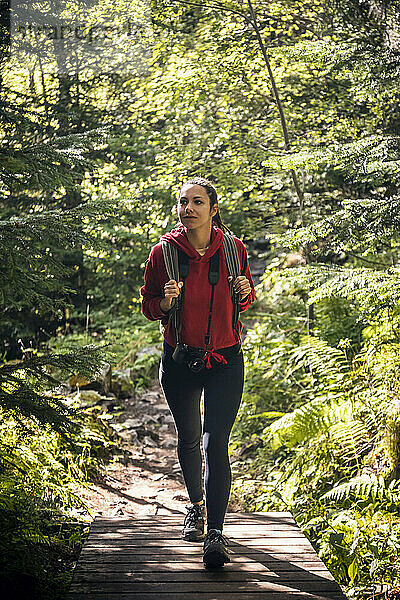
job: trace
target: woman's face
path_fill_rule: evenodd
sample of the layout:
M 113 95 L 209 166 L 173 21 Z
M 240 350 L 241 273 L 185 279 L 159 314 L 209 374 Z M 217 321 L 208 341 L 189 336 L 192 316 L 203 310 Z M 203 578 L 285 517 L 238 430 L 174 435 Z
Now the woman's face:
M 210 211 L 210 199 L 206 191 L 202 186 L 195 184 L 186 184 L 181 189 L 178 201 L 178 214 L 180 220 L 187 229 L 196 229 L 206 225 L 211 226 L 212 217 L 215 215 L 218 209 L 218 204 L 214 204 Z

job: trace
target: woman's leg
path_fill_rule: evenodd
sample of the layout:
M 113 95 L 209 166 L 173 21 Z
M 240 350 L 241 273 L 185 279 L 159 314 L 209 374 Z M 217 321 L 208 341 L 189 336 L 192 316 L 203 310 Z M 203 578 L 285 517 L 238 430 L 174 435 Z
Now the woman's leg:
M 203 439 L 205 458 L 205 483 L 208 530 L 213 528 L 222 530 L 231 487 L 231 471 L 228 453 L 228 441 L 240 404 L 243 389 L 244 373 L 243 355 L 241 351 L 238 355 L 228 359 L 228 364 L 217 368 L 205 376 L 204 395 L 204 432 Z
M 175 422 L 178 439 L 177 452 L 189 497 L 192 504 L 201 501 L 203 497 L 202 466 L 202 460 L 200 444 L 201 438 L 201 424 L 200 401 L 202 389 L 202 379 L 200 375 L 192 372 L 184 365 L 177 364 L 171 359 L 172 350 L 167 347 L 164 351 L 160 364 L 159 377 L 161 386 Z

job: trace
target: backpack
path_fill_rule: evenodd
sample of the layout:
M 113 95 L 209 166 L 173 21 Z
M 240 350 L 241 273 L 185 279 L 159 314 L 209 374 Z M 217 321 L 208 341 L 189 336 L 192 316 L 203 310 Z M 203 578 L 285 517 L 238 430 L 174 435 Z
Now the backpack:
M 229 284 L 230 294 L 233 306 L 232 323 L 232 328 L 239 334 L 238 330 L 239 308 L 239 297 L 233 285 L 235 280 L 241 273 L 240 265 L 236 243 L 230 234 L 224 233 L 223 246 L 228 273 L 232 278 Z M 162 239 L 162 248 L 165 266 L 169 278 L 178 282 L 181 280 L 185 281 L 189 271 L 189 257 L 183 252 L 178 250 L 176 246 Z M 171 308 L 168 314 L 168 320 L 172 322 L 175 334 L 176 341 L 180 341 L 180 332 L 181 326 L 180 319 L 180 315 L 183 308 L 184 298 L 184 285 L 180 294 Z M 210 260 L 209 281 L 212 286 L 212 295 L 219 276 L 219 250 Z

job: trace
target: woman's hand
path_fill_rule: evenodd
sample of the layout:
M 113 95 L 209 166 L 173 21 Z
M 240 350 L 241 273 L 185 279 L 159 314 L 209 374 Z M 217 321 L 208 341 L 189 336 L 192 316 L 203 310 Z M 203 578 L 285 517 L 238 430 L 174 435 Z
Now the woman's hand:
M 177 283 L 175 280 L 170 280 L 165 284 L 164 289 L 164 297 L 160 302 L 160 307 L 163 312 L 169 311 L 176 298 L 180 295 L 180 289 L 184 283 L 182 282 Z
M 234 284 L 235 291 L 239 294 L 241 302 L 243 300 L 250 294 L 251 290 L 251 286 L 249 280 L 244 276 L 239 276 L 235 279 Z M 228 281 L 229 279 L 229 283 L 232 279 L 232 276 L 229 276 Z

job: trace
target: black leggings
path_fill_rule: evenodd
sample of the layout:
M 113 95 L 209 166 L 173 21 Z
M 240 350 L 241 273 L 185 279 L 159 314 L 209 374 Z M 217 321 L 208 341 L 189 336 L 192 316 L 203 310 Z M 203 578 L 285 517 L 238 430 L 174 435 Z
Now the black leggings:
M 224 349 L 228 364 L 209 369 L 205 369 L 199 373 L 192 373 L 186 365 L 177 364 L 172 358 L 173 348 L 164 341 L 164 351 L 161 359 L 159 377 L 164 394 L 174 419 L 178 437 L 177 453 L 191 503 L 202 501 L 203 496 L 202 473 L 202 460 L 200 442 L 202 431 L 201 426 L 200 397 L 204 388 L 204 414 L 203 443 L 205 459 L 205 476 L 204 481 L 206 500 L 208 529 L 214 528 L 222 530 L 231 487 L 231 472 L 228 453 L 228 441 L 239 407 L 243 390 L 244 368 L 242 351 L 229 357 L 230 349 Z

